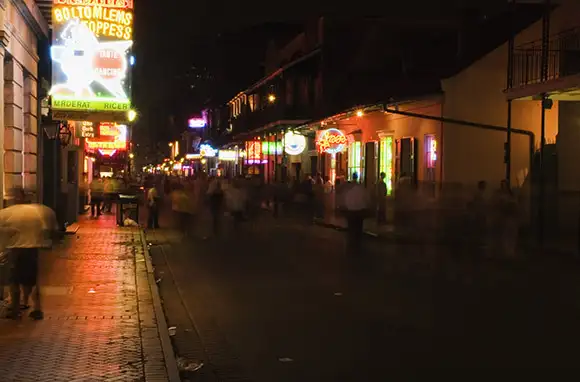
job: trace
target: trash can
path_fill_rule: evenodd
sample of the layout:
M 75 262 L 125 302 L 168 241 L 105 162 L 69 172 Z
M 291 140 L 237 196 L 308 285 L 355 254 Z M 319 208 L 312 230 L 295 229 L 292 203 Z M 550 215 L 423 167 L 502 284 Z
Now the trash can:
M 139 199 L 137 195 L 119 194 L 116 205 L 116 222 L 118 226 L 124 226 L 124 221 L 127 217 L 131 219 L 138 223 L 139 223 Z

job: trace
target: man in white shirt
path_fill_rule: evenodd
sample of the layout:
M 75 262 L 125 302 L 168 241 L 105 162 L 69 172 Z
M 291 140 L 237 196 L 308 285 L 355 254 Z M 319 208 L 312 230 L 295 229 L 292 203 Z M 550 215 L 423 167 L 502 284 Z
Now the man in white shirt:
M 341 206 L 347 222 L 348 241 L 347 239 L 348 250 L 354 253 L 360 252 L 362 248 L 363 227 L 364 219 L 369 215 L 370 201 L 369 194 L 364 186 L 358 183 L 358 174 L 354 172 L 352 182 L 342 189 L 341 202 Z
M 55 213 L 49 208 L 40 204 L 28 204 L 24 190 L 15 188 L 14 192 L 16 205 L 0 210 L 0 233 L 2 237 L 2 248 L 8 252 L 11 264 L 11 307 L 9 317 L 14 319 L 19 318 L 21 309 L 28 309 L 28 302 L 34 289 L 33 301 L 34 305 L 30 317 L 37 320 L 43 319 L 40 301 L 40 295 L 38 286 L 39 256 L 40 249 L 51 247 L 53 238 L 58 230 L 58 225 Z M 21 286 L 25 303 L 21 308 L 20 304 L 20 290 Z

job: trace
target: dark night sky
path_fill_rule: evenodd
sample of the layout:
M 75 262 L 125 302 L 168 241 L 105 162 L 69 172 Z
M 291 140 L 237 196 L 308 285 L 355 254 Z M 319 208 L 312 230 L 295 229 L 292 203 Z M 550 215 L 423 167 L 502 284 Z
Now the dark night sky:
M 156 141 L 169 139 L 168 116 L 172 114 L 195 112 L 201 108 L 203 100 L 212 95 L 232 95 L 260 77 L 260 65 L 267 42 L 270 38 L 289 33 L 306 20 L 321 15 L 328 15 L 341 17 L 366 16 L 392 17 L 397 20 L 455 20 L 466 6 L 483 8 L 490 12 L 506 6 L 508 0 L 459 0 L 421 1 L 417 0 L 393 1 L 360 0 L 356 2 L 346 2 L 299 0 L 284 2 L 257 0 L 249 1 L 167 0 L 163 2 L 156 0 L 140 0 L 136 2 L 135 53 L 137 59 L 134 77 L 134 101 L 140 113 L 139 132 L 135 135 Z M 191 88 L 192 80 L 198 76 L 203 79 Z

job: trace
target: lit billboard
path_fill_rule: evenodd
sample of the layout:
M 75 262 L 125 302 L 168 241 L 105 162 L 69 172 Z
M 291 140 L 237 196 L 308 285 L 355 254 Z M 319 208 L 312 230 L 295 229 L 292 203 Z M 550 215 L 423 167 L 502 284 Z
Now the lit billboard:
M 120 125 L 112 123 L 100 123 L 97 128 L 98 134 L 98 138 L 87 138 L 85 139 L 87 151 L 92 152 L 96 151 L 105 156 L 112 156 L 119 151 L 127 151 L 127 125 Z
M 126 121 L 131 105 L 131 51 L 133 44 L 133 0 L 53 0 L 52 18 L 53 30 L 53 43 L 51 48 L 52 72 L 51 105 L 54 119 L 85 120 L 94 120 Z

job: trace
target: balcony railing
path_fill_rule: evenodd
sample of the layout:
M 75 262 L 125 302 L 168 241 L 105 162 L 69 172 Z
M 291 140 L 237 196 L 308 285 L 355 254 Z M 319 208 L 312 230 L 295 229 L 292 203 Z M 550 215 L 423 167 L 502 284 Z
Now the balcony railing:
M 546 80 L 549 81 L 568 76 L 580 73 L 580 27 L 578 27 L 555 35 L 550 38 L 548 56 L 548 71 Z M 518 47 L 514 51 L 513 82 L 513 87 L 516 88 L 528 85 L 538 84 L 544 82 L 542 78 L 542 54 L 541 39 Z
M 270 105 L 263 109 L 254 111 L 249 111 L 231 119 L 232 129 L 233 134 L 243 133 L 263 129 L 274 123 L 281 121 L 299 121 L 310 120 L 316 117 L 314 114 L 315 110 L 313 106 L 307 105 L 287 105 L 280 103 L 274 105 Z

